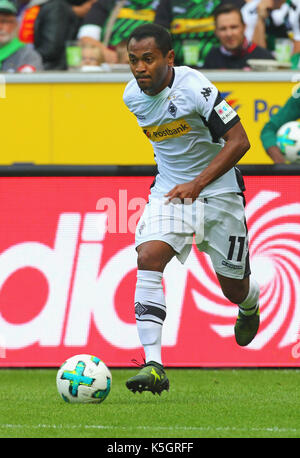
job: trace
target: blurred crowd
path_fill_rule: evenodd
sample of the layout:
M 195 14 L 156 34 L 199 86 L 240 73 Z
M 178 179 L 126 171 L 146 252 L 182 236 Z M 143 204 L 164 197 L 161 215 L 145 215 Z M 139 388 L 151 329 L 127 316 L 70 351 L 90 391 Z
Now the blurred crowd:
M 156 22 L 171 31 L 176 57 L 175 65 L 189 65 L 197 68 L 218 69 L 249 69 L 249 63 L 277 63 L 284 67 L 300 68 L 300 0 L 0 0 L 0 64 L 2 72 L 20 72 L 78 70 L 96 70 L 102 65 L 120 66 L 127 65 L 126 41 L 132 30 L 137 26 L 147 22 Z

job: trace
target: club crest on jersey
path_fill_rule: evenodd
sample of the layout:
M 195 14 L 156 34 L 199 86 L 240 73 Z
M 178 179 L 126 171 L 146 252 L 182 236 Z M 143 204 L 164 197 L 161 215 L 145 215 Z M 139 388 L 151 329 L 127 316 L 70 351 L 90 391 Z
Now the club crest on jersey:
M 174 118 L 176 117 L 177 109 L 176 105 L 171 101 L 170 102 L 168 107 L 168 111 Z

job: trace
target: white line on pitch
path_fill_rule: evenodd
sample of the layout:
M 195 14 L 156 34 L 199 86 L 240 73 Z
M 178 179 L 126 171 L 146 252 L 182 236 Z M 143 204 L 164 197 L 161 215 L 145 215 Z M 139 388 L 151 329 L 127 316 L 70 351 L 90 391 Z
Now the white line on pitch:
M 249 428 L 245 427 L 243 428 L 226 426 L 227 427 L 183 426 L 152 426 L 127 426 L 105 425 L 86 425 L 42 424 L 31 425 L 23 424 L 0 424 L 0 429 L 92 429 L 105 430 L 116 429 L 129 431 L 127 430 L 164 431 L 200 431 L 207 432 L 211 431 L 228 432 L 263 432 L 286 433 L 295 433 L 300 432 L 300 428 L 282 428 L 274 426 L 275 427 L 255 427 Z

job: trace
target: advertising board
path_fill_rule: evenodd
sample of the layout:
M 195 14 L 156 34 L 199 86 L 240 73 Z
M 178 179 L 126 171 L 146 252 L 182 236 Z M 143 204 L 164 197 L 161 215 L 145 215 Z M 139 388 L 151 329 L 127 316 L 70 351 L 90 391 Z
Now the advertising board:
M 143 354 L 136 331 L 134 311 L 134 292 L 136 277 L 136 255 L 134 247 L 135 226 L 147 201 L 147 197 L 153 176 L 130 176 L 98 177 L 1 177 L 0 278 L 0 366 L 58 366 L 66 358 L 77 353 L 88 353 L 98 355 L 110 366 L 131 366 L 131 360 Z M 235 343 L 233 330 L 238 308 L 223 297 L 208 257 L 194 248 L 183 266 L 175 259 L 167 266 L 164 277 L 167 313 L 163 334 L 163 358 L 166 366 L 210 367 L 239 366 L 298 366 L 300 358 L 300 176 L 245 176 L 248 224 L 252 273 L 260 284 L 261 325 L 257 336 L 248 347 L 242 348 Z

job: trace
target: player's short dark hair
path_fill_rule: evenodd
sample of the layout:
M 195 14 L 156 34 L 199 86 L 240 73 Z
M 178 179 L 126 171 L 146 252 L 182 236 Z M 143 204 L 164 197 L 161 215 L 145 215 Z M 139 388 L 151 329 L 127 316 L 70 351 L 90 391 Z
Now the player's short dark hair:
M 168 30 L 162 26 L 157 24 L 149 23 L 136 27 L 130 35 L 127 41 L 127 48 L 131 39 L 135 39 L 137 41 L 141 41 L 142 39 L 154 37 L 155 41 L 158 48 L 162 53 L 165 57 L 169 51 L 172 50 L 172 41 L 171 36 Z
M 229 3 L 224 3 L 226 4 L 222 4 L 215 9 L 214 14 L 214 19 L 216 23 L 218 17 L 222 14 L 227 14 L 233 12 L 237 12 L 239 15 L 242 23 L 244 24 L 244 20 L 240 9 L 237 5 Z

